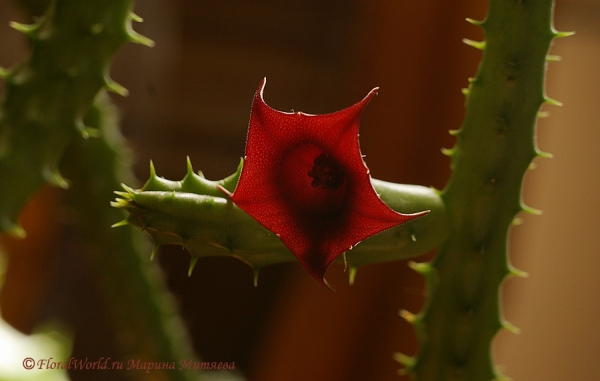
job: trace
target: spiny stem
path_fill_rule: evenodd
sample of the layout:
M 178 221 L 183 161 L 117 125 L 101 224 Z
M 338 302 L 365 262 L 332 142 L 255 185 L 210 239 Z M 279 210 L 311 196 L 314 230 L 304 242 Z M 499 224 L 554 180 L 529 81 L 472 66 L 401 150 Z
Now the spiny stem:
M 133 32 L 130 26 L 133 0 L 57 0 L 52 2 L 42 17 L 32 25 L 11 24 L 14 28 L 24 33 L 29 39 L 32 53 L 25 62 L 5 71 L 6 95 L 0 111 L 0 231 L 8 231 L 21 237 L 25 234 L 16 221 L 22 207 L 41 185 L 47 182 L 64 188 L 68 187 L 68 183 L 60 174 L 57 167 L 65 147 L 78 136 L 90 137 L 96 131 L 85 126 L 83 119 L 95 96 L 102 87 L 118 88 L 108 76 L 108 67 L 115 52 L 128 41 L 147 43 L 146 39 Z
M 451 231 L 431 265 L 420 265 L 420 271 L 426 275 L 430 296 L 424 310 L 410 319 L 416 328 L 421 347 L 416 360 L 406 362 L 418 381 L 441 380 L 488 381 L 502 377 L 493 367 L 490 351 L 491 342 L 503 323 L 499 307 L 498 290 L 502 282 L 511 271 L 506 252 L 508 230 L 516 214 L 524 209 L 521 200 L 522 179 L 532 160 L 538 155 L 534 140 L 534 128 L 539 107 L 547 100 L 544 94 L 543 85 L 547 53 L 551 40 L 558 35 L 551 26 L 553 1 L 548 0 L 518 1 L 490 0 L 487 18 L 480 24 L 484 31 L 485 41 L 480 44 L 471 44 L 483 49 L 483 60 L 466 93 L 466 116 L 462 128 L 454 133 L 457 137 L 457 145 L 451 150 L 453 174 L 441 196 L 448 209 Z
M 183 245 L 190 252 L 193 258 L 204 256 L 234 256 L 251 265 L 256 271 L 268 264 L 295 261 L 294 257 L 278 238 L 228 200 L 218 188 L 219 185 L 233 192 L 239 176 L 241 165 L 236 173 L 221 181 L 210 181 L 195 173 L 188 158 L 188 172 L 182 181 L 171 181 L 158 177 L 151 165 L 150 178 L 140 191 L 124 186 L 126 192 L 116 192 L 121 197 L 112 205 L 126 210 L 131 214 L 126 221 L 143 229 L 153 237 L 157 246 L 165 244 Z M 438 246 L 447 235 L 447 223 L 444 205 L 437 190 L 420 186 L 395 184 L 378 180 L 372 180 L 373 185 L 383 201 L 393 209 L 407 213 L 432 210 L 427 217 L 408 222 L 395 228 L 385 231 L 362 242 L 346 254 L 347 264 L 354 269 L 350 275 L 355 276 L 357 266 L 409 258 L 422 254 Z
M 115 120 L 115 111 L 107 95 L 102 92 L 85 120 L 103 133 L 100 138 L 76 141 L 67 148 L 60 168 L 72 179 L 72 185 L 66 194 L 66 204 L 72 208 L 76 219 L 73 228 L 78 234 L 78 248 L 94 264 L 100 287 L 112 324 L 117 331 L 115 337 L 124 361 L 139 359 L 143 362 L 174 363 L 178 369 L 182 360 L 188 361 L 195 358 L 184 324 L 178 315 L 175 303 L 165 285 L 156 263 L 148 261 L 140 235 L 130 227 L 119 229 L 111 229 L 110 225 L 114 220 L 124 217 L 122 211 L 107 207 L 112 197 L 112 191 L 122 181 L 131 179 L 127 151 Z M 166 380 L 197 380 L 199 376 L 196 372 L 185 370 L 152 370 L 153 376 Z M 145 372 L 139 375 L 145 377 Z

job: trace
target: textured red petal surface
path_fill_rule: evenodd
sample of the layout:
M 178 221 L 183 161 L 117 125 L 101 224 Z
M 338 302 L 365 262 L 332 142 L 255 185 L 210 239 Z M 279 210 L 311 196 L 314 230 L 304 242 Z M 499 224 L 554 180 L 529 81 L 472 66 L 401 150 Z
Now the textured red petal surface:
M 264 79 L 254 98 L 248 132 L 244 164 L 238 184 L 231 198 L 238 206 L 279 237 L 314 278 L 323 283 L 325 271 L 338 256 L 364 239 L 382 231 L 418 217 L 427 212 L 409 215 L 395 212 L 383 203 L 371 185 L 369 172 L 361 156 L 358 139 L 359 119 L 364 108 L 377 91 L 373 89 L 363 100 L 348 108 L 331 114 L 311 115 L 300 112 L 286 113 L 272 109 L 263 101 L 263 92 L 266 81 Z

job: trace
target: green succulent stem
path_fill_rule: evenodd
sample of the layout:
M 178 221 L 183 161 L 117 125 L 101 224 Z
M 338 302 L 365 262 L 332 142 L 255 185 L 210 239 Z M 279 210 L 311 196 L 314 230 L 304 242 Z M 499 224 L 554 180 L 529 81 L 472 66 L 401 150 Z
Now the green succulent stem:
M 449 152 L 452 158 L 453 175 L 441 196 L 446 206 L 450 224 L 450 233 L 431 264 L 423 264 L 417 269 L 426 275 L 429 292 L 427 304 L 422 312 L 407 319 L 415 325 L 421 347 L 416 359 L 403 359 L 418 381 L 440 381 L 451 380 L 486 381 L 503 377 L 494 369 L 489 347 L 498 330 L 505 326 L 499 307 L 499 287 L 508 274 L 515 273 L 507 261 L 507 233 L 517 213 L 528 210 L 521 202 L 522 179 L 532 160 L 539 155 L 534 140 L 535 123 L 540 106 L 548 100 L 544 93 L 544 77 L 547 53 L 552 39 L 560 35 L 552 27 L 553 0 L 512 1 L 491 0 L 486 18 L 481 22 L 474 22 L 483 28 L 485 41 L 476 45 L 483 50 L 482 62 L 466 93 L 466 116 L 461 129 L 454 132 L 458 142 Z
M 130 172 L 128 151 L 124 141 L 118 130 L 115 108 L 106 94 L 101 92 L 86 117 L 86 122 L 102 134 L 99 138 L 77 140 L 68 146 L 61 162 L 61 169 L 71 180 L 71 187 L 65 194 L 65 205 L 70 208 L 76 248 L 93 264 L 96 271 L 100 291 L 105 303 L 111 323 L 115 330 L 116 344 L 125 363 L 132 359 L 150 363 L 175 364 L 176 370 L 152 369 L 153 377 L 163 380 L 183 381 L 198 380 L 200 375 L 192 370 L 179 370 L 181 362 L 196 359 L 184 323 L 179 316 L 175 303 L 165 284 L 157 264 L 146 259 L 148 248 L 139 232 L 132 227 L 113 230 L 110 226 L 114 221 L 124 217 L 123 211 L 107 207 L 113 196 L 113 190 L 123 181 L 128 181 L 134 177 Z M 139 379 L 147 379 L 147 374 L 142 370 L 131 374 Z
M 219 186 L 233 192 L 243 164 L 241 163 L 236 173 L 220 181 L 211 181 L 194 172 L 188 158 L 188 173 L 182 181 L 170 181 L 157 176 L 152 166 L 150 178 L 141 190 L 134 190 L 125 186 L 126 192 L 116 192 L 122 197 L 112 204 L 129 212 L 129 218 L 118 225 L 130 223 L 143 229 L 153 237 L 156 246 L 171 244 L 184 246 L 192 255 L 191 270 L 199 257 L 208 256 L 234 256 L 249 264 L 256 271 L 268 264 L 296 261 L 295 257 L 274 234 L 270 232 L 226 198 Z M 428 252 L 438 246 L 447 235 L 448 227 L 444 205 L 437 191 L 428 187 L 396 184 L 373 179 L 372 184 L 383 200 L 393 209 L 408 214 L 430 209 L 429 215 L 381 233 L 362 242 L 346 254 L 345 259 L 352 269 L 363 265 L 409 258 Z
M 94 98 L 103 86 L 124 94 L 124 89 L 112 81 L 108 74 L 109 64 L 116 51 L 128 41 L 150 44 L 149 40 L 135 33 L 130 26 L 133 0 L 57 0 L 51 2 L 43 16 L 31 25 L 12 23 L 13 27 L 27 35 L 31 46 L 30 57 L 24 62 L 2 72 L 6 85 L 6 95 L 0 110 L 0 231 L 8 231 L 18 236 L 24 236 L 24 231 L 17 225 L 17 216 L 28 199 L 46 182 L 65 188 L 69 185 L 56 168 L 64 150 L 71 141 L 77 137 L 95 135 L 95 130 L 86 126 L 83 119 Z

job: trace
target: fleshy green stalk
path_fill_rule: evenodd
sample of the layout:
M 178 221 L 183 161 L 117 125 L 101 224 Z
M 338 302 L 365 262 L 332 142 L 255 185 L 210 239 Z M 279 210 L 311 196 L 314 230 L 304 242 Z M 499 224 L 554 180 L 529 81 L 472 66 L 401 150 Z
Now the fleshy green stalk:
M 9 231 L 18 236 L 24 236 L 24 231 L 17 225 L 17 217 L 22 207 L 45 181 L 65 188 L 69 185 L 57 170 L 58 163 L 66 146 L 76 137 L 93 135 L 95 131 L 85 126 L 83 118 L 97 93 L 103 86 L 122 94 L 127 91 L 108 77 L 109 64 L 115 52 L 128 41 L 151 45 L 151 41 L 135 33 L 130 27 L 133 0 L 56 0 L 51 3 L 43 17 L 33 25 L 11 24 L 14 28 L 26 34 L 29 39 L 32 50 L 29 58 L 21 64 L 2 72 L 6 82 L 6 97 L 0 111 L 0 231 Z
M 108 207 L 115 188 L 122 181 L 131 179 L 127 150 L 116 124 L 115 111 L 106 94 L 101 92 L 86 119 L 87 124 L 100 130 L 102 137 L 78 141 L 69 146 L 61 163 L 61 169 L 71 180 L 72 184 L 66 195 L 66 202 L 72 211 L 73 229 L 77 234 L 77 247 L 95 266 L 101 292 L 116 332 L 116 342 L 125 363 L 131 359 L 138 359 L 142 362 L 166 364 L 175 364 L 177 370 L 152 370 L 152 376 L 162 380 L 197 380 L 200 375 L 194 371 L 179 370 L 181 362 L 195 359 L 183 322 L 178 316 L 173 299 L 165 286 L 156 263 L 149 262 L 146 254 L 145 245 L 141 245 L 139 232 L 130 227 L 123 229 L 111 229 L 110 224 L 124 216 L 123 211 Z M 146 380 L 147 374 L 143 371 L 132 371 L 132 375 Z
M 452 157 L 453 175 L 442 196 L 447 207 L 451 226 L 450 233 L 431 265 L 423 264 L 414 267 L 426 275 L 430 295 L 425 309 L 417 315 L 403 314 L 415 325 L 421 348 L 416 359 L 401 358 L 418 381 L 441 381 L 452 380 L 487 381 L 503 377 L 493 367 L 490 351 L 491 342 L 499 329 L 507 326 L 500 315 L 498 290 L 507 275 L 516 273 L 508 264 L 506 251 L 508 230 L 518 212 L 530 210 L 521 204 L 522 179 L 533 158 L 540 155 L 535 146 L 534 131 L 537 113 L 543 102 L 551 102 L 545 97 L 543 85 L 547 51 L 553 38 L 563 35 L 554 31 L 551 23 L 553 0 L 514 1 L 491 0 L 487 16 L 483 22 L 472 22 L 483 27 L 485 38 L 483 43 L 469 44 L 483 49 L 483 60 L 466 93 L 466 116 L 462 128 L 455 132 L 457 143 L 449 152 Z
M 210 181 L 195 173 L 188 158 L 188 173 L 182 181 L 170 181 L 157 176 L 152 165 L 150 178 L 141 190 L 134 190 L 125 186 L 126 192 L 116 192 L 122 197 L 112 204 L 128 211 L 131 215 L 119 225 L 130 223 L 143 229 L 153 236 L 156 244 L 155 249 L 164 244 L 182 245 L 189 250 L 192 256 L 190 267 L 191 272 L 198 258 L 205 256 L 234 256 L 249 264 L 256 272 L 265 265 L 296 260 L 292 253 L 285 247 L 279 239 L 227 199 L 217 187 L 219 185 L 231 191 L 235 188 L 242 164 L 236 173 L 221 181 Z M 410 258 L 431 250 L 442 242 L 448 232 L 445 209 L 439 194 L 433 189 L 420 186 L 395 184 L 373 179 L 373 185 L 382 198 L 392 209 L 406 213 L 432 210 L 427 217 L 412 221 L 381 233 L 362 242 L 346 254 L 347 263 L 351 269 L 351 281 L 357 267 L 367 264 Z

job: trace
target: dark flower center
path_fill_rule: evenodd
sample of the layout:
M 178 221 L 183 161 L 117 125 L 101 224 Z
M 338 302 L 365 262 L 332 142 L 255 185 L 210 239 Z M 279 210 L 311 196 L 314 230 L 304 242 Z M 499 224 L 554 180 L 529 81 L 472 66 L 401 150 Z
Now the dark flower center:
M 314 159 L 314 165 L 310 171 L 308 171 L 308 175 L 314 179 L 311 184 L 314 189 L 320 187 L 324 189 L 337 189 L 344 182 L 344 170 L 335 160 L 328 155 L 323 153 Z

